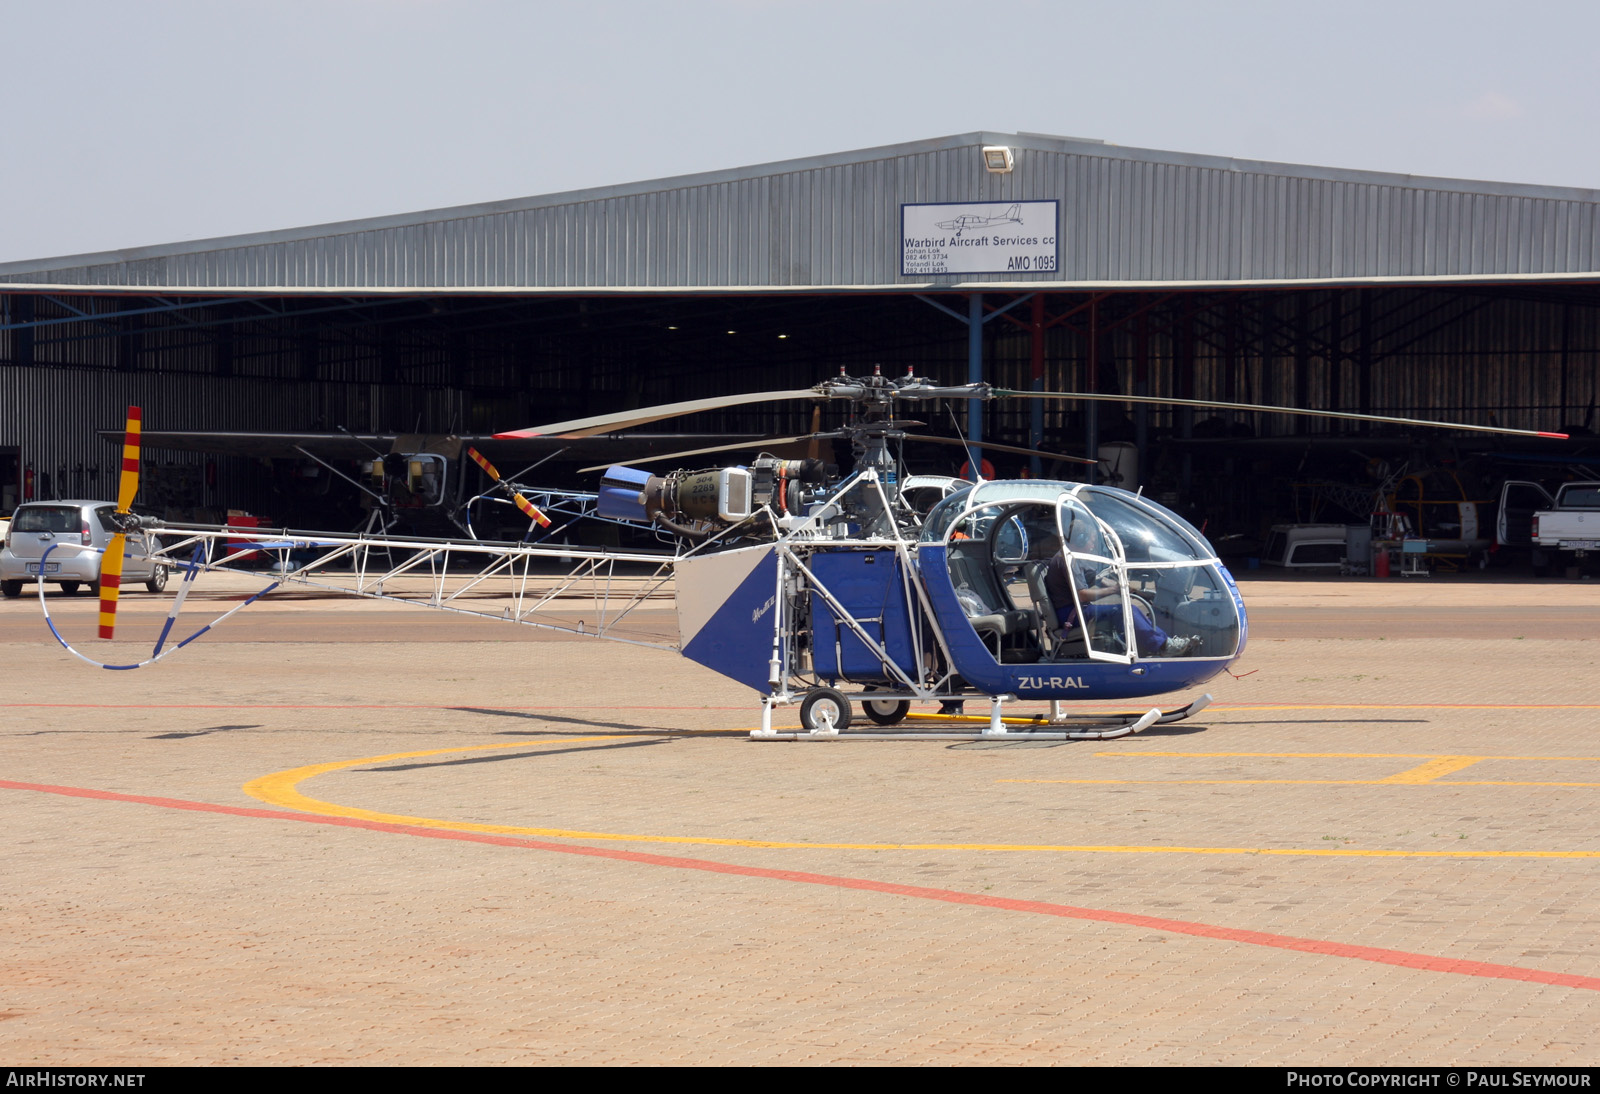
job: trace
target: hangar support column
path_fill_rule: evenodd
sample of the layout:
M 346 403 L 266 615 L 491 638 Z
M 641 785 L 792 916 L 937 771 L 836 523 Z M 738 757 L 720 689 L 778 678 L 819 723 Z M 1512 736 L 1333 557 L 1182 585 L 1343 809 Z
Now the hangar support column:
M 1033 391 L 1043 391 L 1045 344 L 1045 298 L 1043 293 L 1037 293 L 1032 296 L 1030 323 L 1030 386 Z M 1029 448 L 1040 449 L 1043 442 L 1044 399 L 1033 399 L 1030 408 Z M 1040 456 L 1034 454 L 1030 458 L 1030 473 L 1036 478 L 1042 475 L 1042 462 Z
M 976 384 L 983 382 L 983 297 L 981 293 L 971 293 L 968 298 L 968 382 Z M 983 436 L 983 400 L 970 399 L 967 408 L 967 428 L 969 441 L 976 447 L 981 441 Z
M 967 378 L 970 383 L 984 382 L 983 347 L 983 325 L 1005 314 L 1025 301 L 1034 298 L 1035 294 L 1024 294 L 985 316 L 983 293 L 969 293 L 967 297 L 967 312 L 965 316 L 937 300 L 928 296 L 918 295 L 917 299 L 966 324 L 968 329 L 968 361 Z M 967 408 L 967 430 L 969 443 L 975 448 L 981 447 L 983 432 L 983 400 L 970 399 Z
M 1090 298 L 1089 305 L 1086 366 L 1084 386 L 1091 395 L 1100 393 L 1099 375 L 1101 343 L 1100 310 L 1101 295 L 1095 295 Z M 1094 401 L 1084 403 L 1084 455 L 1091 459 L 1098 459 L 1100 405 Z M 1087 481 L 1091 483 L 1098 481 L 1098 464 L 1086 467 Z

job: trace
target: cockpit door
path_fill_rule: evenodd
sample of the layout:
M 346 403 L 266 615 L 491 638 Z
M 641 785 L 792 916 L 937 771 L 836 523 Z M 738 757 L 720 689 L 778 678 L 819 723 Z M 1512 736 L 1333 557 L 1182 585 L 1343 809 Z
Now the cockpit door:
M 1091 659 L 1128 664 L 1134 659 L 1133 622 L 1123 550 L 1117 535 L 1077 500 L 1064 496 L 1057 508 L 1058 529 L 1062 544 L 1060 559 L 1064 560 L 1073 595 L 1072 602 L 1079 634 L 1084 637 L 1087 655 Z M 1052 561 L 1051 566 L 1060 566 L 1060 561 Z

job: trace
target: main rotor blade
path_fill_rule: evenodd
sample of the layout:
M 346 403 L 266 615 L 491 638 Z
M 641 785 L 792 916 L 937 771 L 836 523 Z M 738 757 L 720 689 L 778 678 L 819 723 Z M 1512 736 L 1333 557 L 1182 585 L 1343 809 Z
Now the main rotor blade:
M 1333 418 L 1420 427 L 1448 429 L 1518 436 L 1567 439 L 1568 434 L 1552 432 L 1348 412 L 1268 405 L 1165 397 L 1073 392 L 1044 392 L 996 389 L 994 393 L 997 398 L 1033 398 L 1132 403 L 1168 406 L 1223 409 Z
M 119 530 L 112 535 L 102 559 L 99 584 L 100 588 L 99 637 L 106 639 L 113 638 L 126 546 L 126 534 Z M 142 409 L 129 406 L 124 437 L 117 507 L 118 518 L 127 516 L 138 491 L 142 422 Z
M 585 437 L 677 416 L 753 403 L 805 399 L 817 399 L 827 397 L 813 389 L 790 390 L 750 393 L 671 403 L 571 420 L 495 434 L 496 439 L 517 439 L 548 436 L 566 438 Z
M 978 450 L 987 450 L 1040 457 L 1051 460 L 1058 460 L 1087 465 L 1095 465 L 1098 461 L 1084 457 L 1066 455 L 1028 448 L 999 444 L 987 441 L 964 441 L 954 438 L 912 434 L 904 438 L 909 443 L 919 443 L 923 442 L 956 446 Z
M 786 437 L 769 437 L 743 442 L 644 457 L 628 462 L 641 464 L 728 451 L 742 451 L 801 442 L 834 439 L 846 435 L 840 432 L 828 433 L 818 433 Z M 608 463 L 579 469 L 579 474 L 605 470 L 614 464 Z

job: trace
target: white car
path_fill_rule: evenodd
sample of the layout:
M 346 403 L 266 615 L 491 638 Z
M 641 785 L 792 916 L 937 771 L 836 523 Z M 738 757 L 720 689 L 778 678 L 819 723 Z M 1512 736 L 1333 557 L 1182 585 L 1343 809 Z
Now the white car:
M 0 551 L 0 592 L 7 598 L 21 597 L 25 583 L 42 582 L 59 584 L 68 596 L 86 588 L 92 595 L 98 592 L 103 554 L 116 528 L 112 522 L 116 509 L 115 503 L 87 499 L 24 503 L 14 511 Z M 149 591 L 159 593 L 165 588 L 168 572 L 166 565 L 149 558 L 149 538 L 142 532 L 131 532 L 126 537 L 123 587 L 142 581 Z

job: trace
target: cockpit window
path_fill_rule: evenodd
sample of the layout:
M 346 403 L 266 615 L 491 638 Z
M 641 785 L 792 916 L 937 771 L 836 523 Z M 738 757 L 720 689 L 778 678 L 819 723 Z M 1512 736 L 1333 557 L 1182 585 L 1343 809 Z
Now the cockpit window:
M 1238 650 L 1240 622 L 1231 591 L 1208 544 L 1187 522 L 1159 506 L 1121 490 L 1084 484 L 1044 482 L 985 483 L 950 496 L 931 512 L 921 539 L 949 543 L 945 563 L 963 610 L 993 656 L 1001 662 L 1050 662 L 1089 659 L 1121 662 L 1189 656 L 1228 657 Z
M 1052 500 L 1077 484 L 1046 480 L 987 482 L 977 487 L 972 499 L 976 502 L 1045 499 Z
M 999 538 L 1003 533 L 1003 516 L 1008 512 L 1007 507 L 994 505 L 971 511 L 962 517 L 951 530 L 950 535 L 953 540 L 966 540 L 983 542 Z
M 1114 530 L 1121 541 L 1128 563 L 1150 562 L 1169 563 L 1193 561 L 1210 556 L 1208 551 L 1202 553 L 1198 545 L 1189 541 L 1179 530 L 1153 513 L 1114 495 L 1098 491 L 1084 490 L 1077 496 L 1091 511 Z
M 973 488 L 968 487 L 956 491 L 945 498 L 933 507 L 925 521 L 920 538 L 921 542 L 942 541 L 951 523 L 964 507 Z
M 1018 514 L 1013 513 L 1000 518 L 991 526 L 990 533 L 992 541 L 991 553 L 997 562 L 1020 562 L 1028 557 L 1029 536 L 1027 527 Z
M 993 502 L 996 506 L 980 511 L 991 516 L 1000 511 L 999 506 L 1012 502 L 1025 502 L 1039 500 L 1054 501 L 1064 493 L 1082 484 L 1048 480 L 986 482 L 975 487 L 965 487 L 951 494 L 933 508 L 926 520 L 920 538 L 924 542 L 943 540 L 954 518 L 970 503 Z M 971 529 L 964 527 L 958 530 L 969 536 L 973 534 Z
M 1100 523 L 1080 503 L 1064 498 L 1059 507 L 1059 517 L 1061 533 L 1068 549 L 1072 554 L 1091 557 L 1109 562 L 1115 557 L 1111 546 Z

